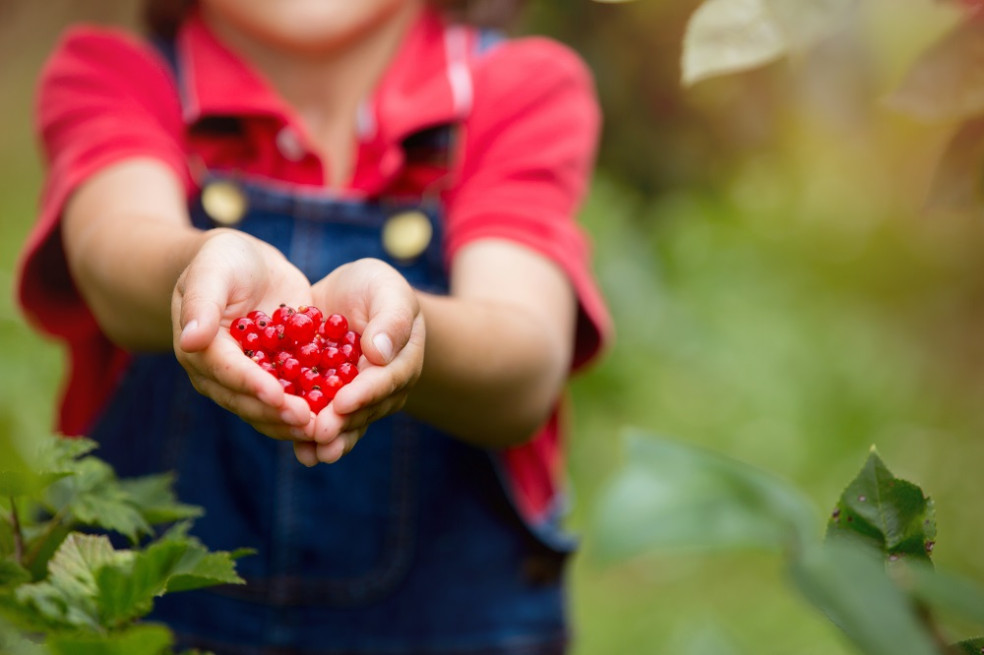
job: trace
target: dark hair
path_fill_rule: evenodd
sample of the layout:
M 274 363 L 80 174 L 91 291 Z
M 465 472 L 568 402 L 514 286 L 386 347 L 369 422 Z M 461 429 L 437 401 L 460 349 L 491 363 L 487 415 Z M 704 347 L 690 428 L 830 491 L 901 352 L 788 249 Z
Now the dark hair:
M 518 19 L 521 10 L 525 4 L 525 0 L 429 0 L 433 4 L 448 12 L 455 19 L 486 27 L 505 29 L 512 27 Z M 141 17 L 145 28 L 152 35 L 171 39 L 175 34 L 185 14 L 194 4 L 196 0 L 144 0 Z

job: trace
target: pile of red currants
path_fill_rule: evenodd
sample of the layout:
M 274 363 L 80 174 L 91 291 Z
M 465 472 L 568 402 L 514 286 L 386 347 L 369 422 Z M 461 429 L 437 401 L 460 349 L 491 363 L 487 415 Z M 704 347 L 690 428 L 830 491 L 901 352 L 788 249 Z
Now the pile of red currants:
M 347 317 L 336 313 L 325 316 L 322 311 L 312 306 L 300 306 L 295 308 L 282 304 L 270 315 L 257 310 L 235 320 L 230 327 L 231 334 L 241 346 L 245 354 L 280 381 L 285 391 L 304 398 L 312 410 L 317 413 L 333 399 L 337 391 L 353 380 L 358 375 L 358 362 L 361 355 L 360 334 L 349 329 Z

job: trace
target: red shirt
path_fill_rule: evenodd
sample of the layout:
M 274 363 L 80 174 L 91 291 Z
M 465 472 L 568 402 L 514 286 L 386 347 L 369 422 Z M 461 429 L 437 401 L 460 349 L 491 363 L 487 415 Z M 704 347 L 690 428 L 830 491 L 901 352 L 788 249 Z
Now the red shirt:
M 314 189 L 323 186 L 324 164 L 314 152 L 295 112 L 253 68 L 218 41 L 199 17 L 191 13 L 174 41 L 183 81 L 178 89 L 167 64 L 153 46 L 122 30 L 84 25 L 68 30 L 47 62 L 39 81 L 37 120 L 48 168 L 39 219 L 26 244 L 19 273 L 19 299 L 30 322 L 68 345 L 70 364 L 56 428 L 66 435 L 84 434 L 101 411 L 127 361 L 127 354 L 108 342 L 78 294 L 66 266 L 58 225 L 65 201 L 77 186 L 104 166 L 129 157 L 153 157 L 168 164 L 183 181 L 190 197 L 197 189 L 190 161 L 200 161 L 212 169 L 232 169 L 289 185 Z M 484 237 L 506 238 L 528 246 L 556 262 L 566 271 L 581 303 L 573 367 L 577 369 L 595 357 L 611 333 L 610 319 L 591 272 L 589 246 L 575 219 L 591 171 L 600 121 L 591 76 L 576 55 L 560 44 L 538 36 L 509 40 L 461 65 L 453 53 L 470 50 L 477 32 L 447 25 L 437 13 L 427 11 L 413 26 L 371 98 L 363 106 L 355 171 L 346 195 L 371 197 L 386 193 L 406 193 L 427 181 L 405 169 L 401 142 L 406 136 L 426 127 L 461 120 L 465 128 L 455 176 L 444 194 L 448 261 L 465 244 Z M 560 471 L 560 429 L 556 416 L 533 441 L 505 453 L 520 508 L 532 517 L 549 507 Z M 199 121 L 217 116 L 238 116 L 244 128 L 238 136 L 202 135 L 192 129 Z

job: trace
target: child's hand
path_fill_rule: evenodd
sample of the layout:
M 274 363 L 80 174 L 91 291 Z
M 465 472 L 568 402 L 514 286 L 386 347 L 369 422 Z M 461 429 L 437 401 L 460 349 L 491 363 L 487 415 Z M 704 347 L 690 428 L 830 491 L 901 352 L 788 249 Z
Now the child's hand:
M 229 230 L 214 230 L 179 278 L 172 297 L 172 315 L 174 350 L 195 388 L 224 408 L 237 414 L 263 434 L 279 439 L 310 439 L 313 429 L 312 414 L 304 399 L 286 394 L 278 381 L 246 356 L 228 330 L 232 320 L 255 309 L 271 311 L 283 302 L 295 305 L 312 304 L 311 288 L 306 277 L 273 247 L 248 235 Z
M 340 267 L 313 286 L 314 304 L 328 312 L 338 312 L 348 317 L 351 327 L 362 334 L 361 345 L 366 362 L 355 379 L 339 391 L 332 402 L 316 416 L 313 433 L 316 443 L 295 441 L 295 452 L 301 463 L 333 462 L 352 449 L 371 422 L 400 410 L 421 372 L 424 354 L 424 323 L 416 293 L 401 274 L 381 260 L 362 259 Z

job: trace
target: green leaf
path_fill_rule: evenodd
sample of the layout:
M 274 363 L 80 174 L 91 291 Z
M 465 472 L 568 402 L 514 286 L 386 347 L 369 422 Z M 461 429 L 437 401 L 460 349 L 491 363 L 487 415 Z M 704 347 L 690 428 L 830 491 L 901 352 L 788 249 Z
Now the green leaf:
M 927 121 L 951 121 L 977 117 L 984 109 L 984 27 L 984 21 L 968 20 L 960 22 L 920 56 L 910 69 L 900 85 L 886 100 L 889 106 L 916 118 Z
M 222 551 L 212 552 L 207 551 L 203 545 L 193 543 L 189 547 L 176 568 L 172 577 L 168 580 L 166 592 L 174 592 L 185 591 L 223 584 L 246 584 L 236 571 L 234 560 L 246 551 L 239 551 L 232 553 Z
M 30 581 L 31 577 L 30 573 L 16 562 L 10 560 L 2 559 L 0 562 L 0 589 L 11 588 Z
M 111 628 L 147 614 L 152 610 L 154 597 L 163 594 L 169 579 L 178 568 L 190 544 L 170 540 L 155 542 L 142 551 L 135 551 L 132 558 L 104 566 L 97 572 L 96 581 L 98 589 L 97 603 L 100 610 L 101 624 Z
M 154 624 L 140 624 L 124 630 L 107 634 L 57 634 L 49 636 L 47 643 L 51 655 L 162 655 L 173 645 L 173 635 L 166 626 Z
M 835 539 L 810 548 L 791 561 L 791 575 L 796 586 L 811 603 L 831 620 L 865 655 L 939 655 L 929 634 L 923 627 L 907 597 L 891 580 L 885 570 L 884 562 L 878 552 L 859 541 Z
M 0 653 L 7 655 L 48 655 L 49 651 L 42 645 L 34 642 L 27 638 L 24 633 L 0 618 Z
M 127 537 L 132 543 L 136 543 L 140 536 L 153 534 L 152 529 L 131 498 L 121 486 L 111 466 L 95 457 L 87 457 L 76 462 L 74 475 L 53 485 L 49 490 L 49 501 L 56 511 L 67 511 L 78 523 L 115 531 Z
M 685 85 L 691 85 L 705 78 L 746 70 L 774 61 L 788 54 L 802 52 L 834 33 L 840 27 L 856 4 L 856 0 L 706 0 L 692 14 L 685 32 L 682 62 L 682 80 Z
M 894 477 L 873 448 L 864 466 L 858 475 L 845 489 L 828 523 L 827 537 L 842 536 L 859 537 L 890 557 L 907 556 L 928 560 L 936 534 L 935 515 L 932 502 L 916 484 Z
M 984 650 L 984 637 L 962 641 L 954 645 L 958 652 L 970 655 L 980 655 Z
M 896 578 L 903 587 L 908 590 L 911 596 L 937 611 L 972 621 L 984 627 L 984 589 L 976 582 L 953 573 L 938 570 L 927 561 L 908 561 L 899 563 L 891 569 Z
M 122 491 L 149 524 L 168 523 L 200 517 L 205 511 L 200 507 L 178 502 L 173 490 L 174 480 L 174 473 L 163 473 L 119 480 L 119 484 Z
M 96 536 L 71 533 L 65 539 L 48 564 L 48 577 L 44 581 L 20 586 L 15 593 L 16 599 L 23 605 L 35 608 L 45 620 L 55 625 L 96 630 L 100 628 L 99 613 L 96 601 L 98 590 L 96 575 L 99 569 L 106 564 L 124 561 L 132 556 L 131 551 L 115 551 L 106 536 Z
M 819 517 L 814 508 L 795 487 L 748 465 L 704 449 L 630 430 L 625 436 L 626 463 L 600 495 L 595 514 L 597 540 L 601 554 L 608 557 L 625 557 L 653 549 L 707 549 L 745 547 L 781 549 L 817 539 Z

